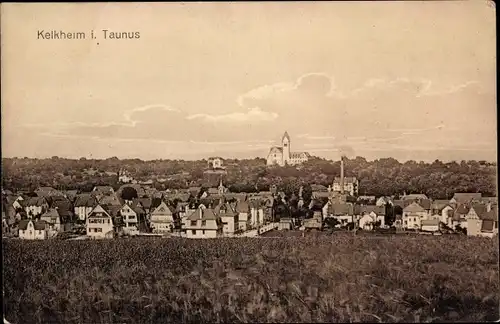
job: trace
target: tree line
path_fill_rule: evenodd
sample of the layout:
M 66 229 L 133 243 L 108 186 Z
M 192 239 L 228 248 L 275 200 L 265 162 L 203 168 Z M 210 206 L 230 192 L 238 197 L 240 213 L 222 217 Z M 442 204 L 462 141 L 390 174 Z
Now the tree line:
M 216 187 L 222 177 L 224 185 L 232 192 L 249 192 L 268 191 L 271 185 L 275 185 L 281 190 L 296 194 L 301 185 L 319 184 L 328 187 L 335 177 L 340 176 L 340 162 L 314 157 L 300 166 L 268 167 L 265 159 L 261 158 L 239 160 L 235 159 L 224 160 L 225 174 L 207 174 L 208 161 L 159 160 L 145 161 L 138 159 L 129 159 L 121 160 L 115 157 L 103 160 L 93 159 L 69 159 L 54 157 L 49 159 L 17 158 L 2 158 L 2 184 L 4 189 L 32 191 L 41 186 L 51 186 L 57 189 L 65 190 L 76 189 L 84 192 L 89 191 L 96 185 L 110 185 L 118 189 L 118 171 L 124 170 L 138 181 L 153 180 L 153 184 L 158 190 L 173 189 L 183 189 L 193 186 Z M 424 193 L 434 199 L 450 199 L 455 192 L 480 192 L 487 196 L 496 196 L 496 163 L 475 160 L 444 162 L 437 160 L 431 163 L 408 161 L 403 163 L 391 158 L 383 158 L 368 162 L 363 156 L 345 160 L 345 176 L 359 179 L 359 195 L 387 196 L 408 193 Z

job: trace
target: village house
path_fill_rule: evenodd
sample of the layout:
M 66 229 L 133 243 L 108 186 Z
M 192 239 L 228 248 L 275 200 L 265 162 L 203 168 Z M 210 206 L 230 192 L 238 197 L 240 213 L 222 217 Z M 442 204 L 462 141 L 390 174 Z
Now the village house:
M 188 238 L 214 238 L 221 237 L 223 233 L 223 225 L 221 219 L 214 213 L 213 209 L 205 208 L 199 208 L 187 217 L 186 226 L 185 224 L 186 236 Z
M 151 214 L 151 224 L 154 233 L 168 233 L 173 231 L 175 225 L 174 222 L 174 214 L 170 206 L 168 206 L 163 200 L 159 206 L 155 208 Z
M 238 201 L 236 205 L 236 211 L 238 214 L 238 226 L 239 230 L 244 231 L 246 231 L 252 226 L 250 222 L 250 208 L 247 202 L 245 201 Z
M 49 208 L 49 204 L 46 198 L 44 197 L 31 197 L 26 201 L 25 206 L 25 211 L 29 218 L 34 217 L 41 215 L 46 212 Z
M 328 202 L 323 208 L 323 212 L 324 218 L 329 217 L 333 217 L 342 224 L 340 225 L 345 225 L 349 223 L 356 222 L 360 217 L 356 217 L 354 214 L 354 205 L 351 203 L 334 203 Z
M 131 204 L 125 203 L 120 210 L 119 213 L 122 218 L 124 225 L 123 229 L 124 233 L 131 234 L 137 234 L 139 230 L 139 222 L 145 218 L 145 212 L 141 205 L 139 201 L 136 201 Z
M 51 208 L 41 216 L 40 220 L 46 222 L 51 233 L 52 232 L 60 232 L 64 230 L 64 226 L 62 224 L 61 218 L 59 214 L 57 209 L 53 208 Z
M 35 221 L 31 219 L 27 220 L 21 220 L 18 225 L 19 233 L 19 238 L 22 239 L 34 240 L 39 239 L 47 239 L 48 235 L 47 230 L 47 224 L 43 221 Z
M 468 215 L 470 208 L 467 204 L 461 204 L 456 207 L 453 211 L 452 215 L 453 215 L 449 220 L 448 226 L 454 229 L 458 226 L 466 229 L 468 226 L 468 224 L 466 216 Z
M 355 214 L 359 216 L 358 224 L 361 229 L 368 230 L 372 230 L 375 225 L 377 224 L 382 227 L 386 226 L 385 225 L 385 206 L 380 206 L 367 205 L 363 206 L 355 206 Z
M 232 236 L 239 231 L 238 214 L 229 203 L 225 203 L 220 205 L 216 207 L 215 211 L 221 219 L 223 226 L 223 232 L 224 236 Z
M 97 205 L 89 214 L 86 221 L 86 229 L 87 235 L 91 238 L 97 239 L 104 238 L 114 238 L 114 227 L 113 220 L 111 216 L 101 205 Z
M 98 203 L 96 198 L 88 194 L 81 194 L 76 197 L 74 204 L 74 213 L 80 221 L 85 221 L 88 216 L 92 210 L 96 207 Z
M 427 220 L 429 216 L 429 211 L 423 208 L 420 204 L 416 202 L 412 202 L 412 203 L 403 209 L 402 222 L 403 220 L 403 228 L 408 229 L 421 229 L 421 220 Z
M 484 236 L 491 237 L 496 234 L 498 234 L 498 216 L 497 209 L 491 209 L 486 205 L 477 203 L 472 205 L 470 209 L 465 218 L 467 219 L 467 236 Z

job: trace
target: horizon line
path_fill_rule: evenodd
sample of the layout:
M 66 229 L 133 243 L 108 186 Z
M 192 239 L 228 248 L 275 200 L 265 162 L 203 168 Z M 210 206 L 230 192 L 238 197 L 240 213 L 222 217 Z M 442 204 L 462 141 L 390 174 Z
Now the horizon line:
M 27 156 L 21 157 L 16 156 L 12 157 L 8 157 L 2 156 L 2 159 L 16 159 L 21 160 L 25 159 L 42 160 L 48 160 L 55 158 L 69 160 L 88 160 L 103 161 L 116 158 L 121 161 L 126 160 L 139 160 L 143 162 L 164 161 L 184 161 L 188 162 L 207 161 L 208 159 L 217 157 L 226 160 L 250 160 L 261 159 L 266 160 L 266 158 L 258 156 L 245 158 L 225 157 L 222 155 L 217 155 L 216 154 L 203 158 L 198 158 L 194 159 L 188 158 L 163 158 L 147 159 L 136 157 L 125 157 L 120 158 L 116 156 L 112 156 L 104 158 L 82 157 L 74 158 L 76 157 L 67 157 L 54 155 L 50 157 L 31 157 Z M 347 157 L 348 160 L 354 160 L 359 157 L 364 159 L 368 162 L 372 162 L 385 159 L 393 159 L 400 163 L 412 161 L 418 162 L 431 163 L 437 160 L 444 163 L 456 163 L 472 161 L 479 162 L 483 161 L 492 164 L 496 164 L 497 160 L 478 159 L 444 160 L 438 158 L 426 160 L 418 159 L 420 160 L 414 159 L 400 160 L 391 156 L 387 157 L 381 157 L 372 159 L 368 159 L 359 155 L 354 155 L 356 156 Z M 331 159 L 315 155 L 311 155 L 311 157 L 333 162 L 340 161 L 340 159 Z

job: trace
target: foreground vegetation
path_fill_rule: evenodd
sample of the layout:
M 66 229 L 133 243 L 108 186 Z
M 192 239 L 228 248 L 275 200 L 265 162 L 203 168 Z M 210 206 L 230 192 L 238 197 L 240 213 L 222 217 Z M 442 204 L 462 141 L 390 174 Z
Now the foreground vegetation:
M 166 239 L 147 239 L 143 238 L 106 241 L 37 241 L 4 240 L 4 316 L 13 323 L 97 323 L 206 322 L 337 322 L 360 321 L 383 322 L 422 321 L 485 321 L 499 319 L 498 245 L 497 240 L 451 236 L 355 237 L 349 234 L 266 239 L 253 238 L 206 240 Z

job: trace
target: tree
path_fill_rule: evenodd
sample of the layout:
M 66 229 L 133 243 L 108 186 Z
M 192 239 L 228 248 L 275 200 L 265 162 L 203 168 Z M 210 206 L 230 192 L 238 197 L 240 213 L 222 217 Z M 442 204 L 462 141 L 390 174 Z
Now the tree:
M 124 188 L 123 189 L 121 193 L 121 198 L 125 200 L 132 200 L 138 197 L 137 191 L 132 187 L 128 186 Z

